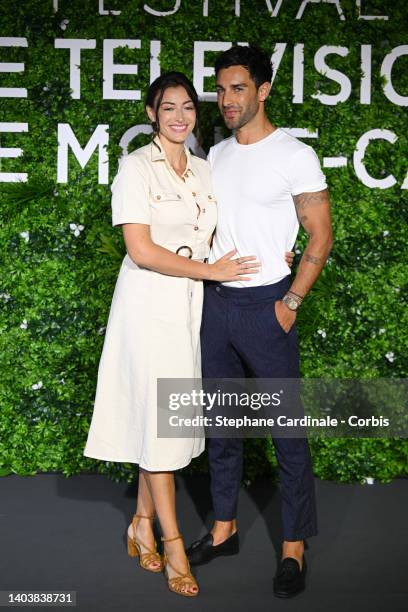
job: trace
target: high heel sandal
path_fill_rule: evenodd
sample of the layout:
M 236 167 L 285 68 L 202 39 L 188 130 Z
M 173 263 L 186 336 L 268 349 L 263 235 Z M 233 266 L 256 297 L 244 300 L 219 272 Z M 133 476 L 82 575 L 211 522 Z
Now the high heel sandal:
M 189 562 L 187 558 L 187 565 L 188 569 L 187 573 L 183 574 L 175 568 L 169 560 L 166 552 L 164 552 L 163 559 L 164 572 L 167 580 L 169 589 L 174 592 L 181 595 L 191 597 L 197 596 L 199 592 L 198 585 L 193 575 L 191 574 Z M 183 586 L 188 586 L 189 582 L 193 586 L 198 587 L 196 592 L 185 591 L 181 590 Z M 166 539 L 161 537 L 162 542 L 170 542 L 179 539 L 183 539 L 181 535 L 175 537 Z M 170 578 L 168 574 L 167 566 L 170 566 L 174 572 L 179 575 Z
M 163 571 L 163 564 L 161 556 L 157 551 L 157 545 L 155 541 L 154 546 L 154 550 L 152 550 L 141 541 L 136 538 L 136 529 L 137 519 L 145 518 L 146 519 L 153 520 L 155 516 L 146 516 L 138 514 L 134 514 L 132 519 L 133 537 L 132 539 L 127 531 L 127 549 L 130 557 L 139 557 L 139 562 L 141 567 L 146 570 L 157 573 Z M 150 567 L 155 561 L 161 565 L 157 567 Z M 142 546 L 149 552 L 142 553 L 141 546 Z

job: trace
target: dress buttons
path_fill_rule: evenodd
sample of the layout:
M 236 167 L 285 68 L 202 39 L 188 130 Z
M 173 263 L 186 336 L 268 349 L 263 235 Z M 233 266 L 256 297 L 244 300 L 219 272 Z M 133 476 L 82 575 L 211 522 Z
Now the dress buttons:
M 200 229 L 199 228 L 198 226 L 194 226 L 194 230 L 196 231 Z
M 219 292 L 220 292 L 220 287 L 216 287 L 216 291 Z
M 201 212 L 204 213 L 206 212 L 205 208 L 203 208 Z
M 192 194 L 195 198 L 196 194 L 197 196 L 196 192 L 193 191 Z
M 156 197 L 159 201 L 161 198 L 161 196 L 160 195 L 156 195 Z
M 210 195 L 208 195 L 208 199 L 210 199 L 211 201 L 212 197 L 211 195 Z
M 181 199 L 181 198 L 180 194 L 177 194 L 177 198 L 180 199 Z

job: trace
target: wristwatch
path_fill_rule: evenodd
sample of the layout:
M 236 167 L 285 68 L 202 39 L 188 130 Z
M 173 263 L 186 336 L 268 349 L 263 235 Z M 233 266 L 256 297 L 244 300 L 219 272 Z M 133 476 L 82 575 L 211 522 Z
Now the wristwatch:
M 282 299 L 282 300 L 290 310 L 295 311 L 299 308 L 300 305 L 302 300 L 291 293 L 287 293 Z

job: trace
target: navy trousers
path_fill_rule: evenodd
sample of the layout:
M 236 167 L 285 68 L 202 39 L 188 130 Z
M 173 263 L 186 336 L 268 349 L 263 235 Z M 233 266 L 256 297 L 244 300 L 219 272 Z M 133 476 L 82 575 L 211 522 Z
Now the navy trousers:
M 300 377 L 298 339 L 295 324 L 287 334 L 277 321 L 275 313 L 275 301 L 282 298 L 290 286 L 290 275 L 272 285 L 239 288 L 227 287 L 215 282 L 208 282 L 205 286 L 201 335 L 202 370 L 203 378 L 244 378 L 248 376 L 258 378 L 296 378 Z M 306 438 L 274 438 L 273 439 L 278 465 L 278 473 L 282 502 L 283 539 L 287 541 L 298 541 L 317 534 L 317 524 L 314 479 L 309 445 Z M 229 521 L 236 517 L 243 462 L 243 439 L 208 438 L 208 448 L 213 506 L 216 520 Z

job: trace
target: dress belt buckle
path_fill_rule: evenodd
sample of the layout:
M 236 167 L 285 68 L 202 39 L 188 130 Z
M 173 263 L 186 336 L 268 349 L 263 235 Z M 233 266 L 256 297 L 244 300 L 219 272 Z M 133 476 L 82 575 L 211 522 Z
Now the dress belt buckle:
M 188 259 L 192 259 L 193 253 L 192 248 L 186 245 L 181 245 L 183 246 L 178 247 L 176 251 L 176 254 L 179 254 L 179 251 L 183 249 L 188 249 L 189 251 Z M 183 256 L 185 255 L 180 255 Z

